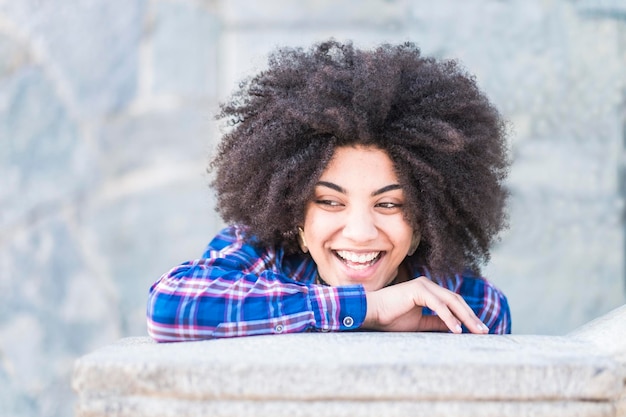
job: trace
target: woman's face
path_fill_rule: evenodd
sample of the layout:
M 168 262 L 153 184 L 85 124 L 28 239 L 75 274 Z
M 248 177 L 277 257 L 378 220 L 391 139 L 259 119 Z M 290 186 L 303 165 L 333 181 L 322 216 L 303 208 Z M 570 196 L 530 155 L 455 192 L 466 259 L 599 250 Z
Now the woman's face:
M 307 204 L 303 229 L 306 244 L 323 280 L 332 286 L 361 284 L 369 291 L 380 289 L 391 282 L 397 276 L 399 265 L 407 255 L 412 240 L 413 230 L 404 217 L 402 208 L 405 203 L 405 197 L 394 170 L 393 164 L 386 152 L 374 147 L 338 147 L 315 187 L 313 199 Z

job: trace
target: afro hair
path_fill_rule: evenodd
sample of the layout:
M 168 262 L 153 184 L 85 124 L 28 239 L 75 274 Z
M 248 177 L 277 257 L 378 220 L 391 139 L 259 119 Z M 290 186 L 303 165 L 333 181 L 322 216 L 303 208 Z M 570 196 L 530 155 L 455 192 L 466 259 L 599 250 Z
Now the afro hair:
M 411 226 L 421 228 L 422 240 L 413 258 L 422 265 L 439 274 L 457 273 L 469 269 L 477 274 L 488 259 L 491 246 L 506 223 L 505 207 L 507 192 L 503 184 L 508 168 L 505 125 L 499 113 L 477 86 L 474 78 L 455 61 L 424 57 L 413 43 L 395 45 L 383 44 L 372 50 L 361 50 L 351 44 L 328 40 L 305 50 L 301 48 L 281 48 L 270 55 L 267 69 L 243 82 L 228 102 L 222 104 L 218 117 L 230 127 L 224 135 L 209 169 L 215 173 L 213 184 L 218 196 L 218 211 L 226 222 L 244 225 L 258 244 L 281 246 L 290 251 L 297 251 L 296 227 L 303 224 L 304 208 L 313 195 L 314 187 L 337 147 L 362 145 L 383 149 L 392 160 L 406 197 L 405 215 Z

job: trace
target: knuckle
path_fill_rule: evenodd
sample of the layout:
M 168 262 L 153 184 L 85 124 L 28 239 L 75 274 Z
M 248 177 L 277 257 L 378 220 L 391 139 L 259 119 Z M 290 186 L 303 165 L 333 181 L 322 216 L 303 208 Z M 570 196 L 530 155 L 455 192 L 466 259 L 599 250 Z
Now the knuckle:
M 429 303 L 428 307 L 440 314 L 444 312 L 448 312 L 447 306 L 442 300 L 438 299 L 434 299 L 431 303 Z
M 432 284 L 432 283 L 427 277 L 423 276 L 411 281 L 421 286 L 427 286 L 428 284 Z

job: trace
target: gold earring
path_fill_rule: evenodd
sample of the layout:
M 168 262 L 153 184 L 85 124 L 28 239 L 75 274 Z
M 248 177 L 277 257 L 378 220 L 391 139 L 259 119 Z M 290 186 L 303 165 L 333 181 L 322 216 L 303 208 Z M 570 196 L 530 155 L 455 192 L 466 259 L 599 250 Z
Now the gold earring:
M 298 227 L 298 243 L 303 253 L 307 253 L 308 251 L 308 247 L 304 236 L 304 232 L 302 228 L 300 227 Z
M 421 233 L 418 231 L 414 231 L 411 243 L 408 251 L 407 256 L 412 256 L 416 251 L 418 247 L 421 240 Z

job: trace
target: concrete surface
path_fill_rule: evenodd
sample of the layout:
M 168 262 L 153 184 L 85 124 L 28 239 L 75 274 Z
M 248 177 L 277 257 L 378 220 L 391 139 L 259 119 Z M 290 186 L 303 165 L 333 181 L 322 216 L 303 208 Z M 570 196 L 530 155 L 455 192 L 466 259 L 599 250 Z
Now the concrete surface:
M 158 344 L 147 338 L 127 338 L 80 358 L 75 365 L 73 387 L 80 394 L 76 417 L 128 417 L 188 415 L 321 416 L 439 415 L 492 416 L 623 416 L 626 373 L 626 305 L 568 337 L 525 335 L 512 336 L 358 332 L 321 334 L 312 333 L 212 340 L 184 343 Z

